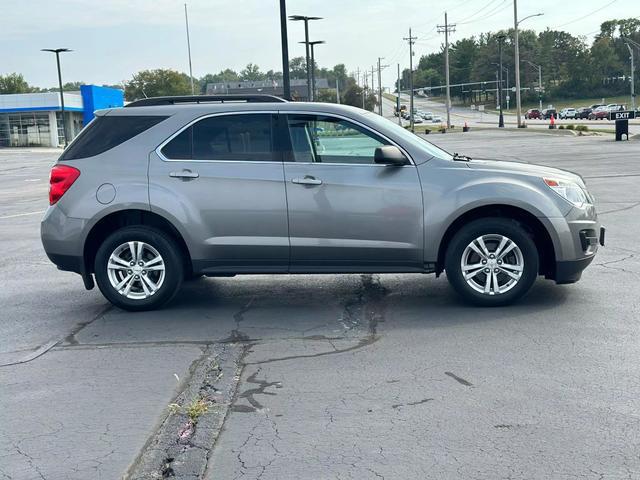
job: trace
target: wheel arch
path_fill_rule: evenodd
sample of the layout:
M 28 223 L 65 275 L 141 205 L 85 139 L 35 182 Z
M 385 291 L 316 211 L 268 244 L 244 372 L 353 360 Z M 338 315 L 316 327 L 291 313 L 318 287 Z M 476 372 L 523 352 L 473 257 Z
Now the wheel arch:
M 128 209 L 112 212 L 102 218 L 93 225 L 85 240 L 83 250 L 83 257 L 86 273 L 93 273 L 96 253 L 101 243 L 107 236 L 120 228 L 127 226 L 149 226 L 160 230 L 171 236 L 179 246 L 181 255 L 183 259 L 185 271 L 185 275 L 190 275 L 192 271 L 192 265 L 190 253 L 186 243 L 183 237 L 177 228 L 168 220 L 164 217 L 158 214 L 147 210 L 135 209 Z
M 445 254 L 449 243 L 454 236 L 466 223 L 483 218 L 494 217 L 512 219 L 521 224 L 534 240 L 540 259 L 539 273 L 552 278 L 555 274 L 556 257 L 554 243 L 549 232 L 540 219 L 525 209 L 511 205 L 503 204 L 493 204 L 474 208 L 463 213 L 450 223 L 440 241 L 436 266 L 436 272 L 438 276 L 444 269 Z

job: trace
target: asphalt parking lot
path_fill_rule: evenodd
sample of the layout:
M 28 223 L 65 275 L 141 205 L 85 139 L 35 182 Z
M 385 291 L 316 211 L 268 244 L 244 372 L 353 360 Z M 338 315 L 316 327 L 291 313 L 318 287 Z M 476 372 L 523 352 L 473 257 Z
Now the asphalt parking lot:
M 45 150 L 0 150 L 0 305 L 0 479 L 154 478 L 141 476 L 147 461 L 164 455 L 157 431 L 166 431 L 170 403 L 180 403 L 205 365 L 215 364 L 224 385 L 213 388 L 219 422 L 209 432 L 210 445 L 190 444 L 185 449 L 208 460 L 204 476 L 209 479 L 449 478 L 496 479 L 640 479 L 640 294 L 640 220 L 640 142 L 613 142 L 611 136 L 581 137 L 517 131 L 468 133 L 430 135 L 428 139 L 448 150 L 480 158 L 497 158 L 556 166 L 581 173 L 597 200 L 600 217 L 607 228 L 607 243 L 576 285 L 557 286 L 540 278 L 524 301 L 506 308 L 480 309 L 462 305 L 443 278 L 415 275 L 244 276 L 199 280 L 186 284 L 178 298 L 162 311 L 132 314 L 110 307 L 97 290 L 86 292 L 78 275 L 58 271 L 46 258 L 39 240 L 39 221 L 46 206 L 47 174 L 56 152 Z M 164 477 L 194 468 L 198 459 L 165 457 Z M 162 465 L 156 465 L 157 478 L 163 477 Z

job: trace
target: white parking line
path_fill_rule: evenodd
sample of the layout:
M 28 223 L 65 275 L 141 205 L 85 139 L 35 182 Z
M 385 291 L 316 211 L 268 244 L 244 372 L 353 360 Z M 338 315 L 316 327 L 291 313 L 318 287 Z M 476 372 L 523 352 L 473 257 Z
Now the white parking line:
M 41 211 L 31 212 L 25 213 L 15 214 L 3 216 L 0 216 L 0 220 L 5 219 L 20 217 L 25 216 L 35 215 L 44 213 L 47 210 L 43 210 Z

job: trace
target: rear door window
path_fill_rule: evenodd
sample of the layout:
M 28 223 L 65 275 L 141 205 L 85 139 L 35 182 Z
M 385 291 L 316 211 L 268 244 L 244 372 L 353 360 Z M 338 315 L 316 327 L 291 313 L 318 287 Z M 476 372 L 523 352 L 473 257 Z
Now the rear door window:
M 160 152 L 168 159 L 216 160 L 223 161 L 272 161 L 276 160 L 274 145 L 274 116 L 270 114 L 237 114 L 209 117 L 198 121 L 180 133 L 164 146 Z
M 88 125 L 65 151 L 61 158 L 65 160 L 71 160 L 90 157 L 97 155 L 113 148 L 136 136 L 169 117 L 166 116 L 118 116 L 98 116 Z

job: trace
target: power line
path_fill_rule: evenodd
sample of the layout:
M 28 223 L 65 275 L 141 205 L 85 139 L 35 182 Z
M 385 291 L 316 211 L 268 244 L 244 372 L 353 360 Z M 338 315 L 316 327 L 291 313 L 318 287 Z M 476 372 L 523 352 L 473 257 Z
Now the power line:
M 462 19 L 457 23 L 462 23 L 474 17 L 478 14 L 484 11 L 488 8 L 498 0 L 490 0 L 489 2 L 477 11 L 472 14 L 469 16 Z
M 584 19 L 608 7 L 617 1 L 618 0 L 612 0 L 612 1 L 601 7 L 583 16 L 563 24 L 557 26 L 552 28 L 555 29 L 560 28 L 574 23 Z
M 490 11 L 486 12 L 483 16 L 467 21 L 462 22 L 458 22 L 458 24 L 468 24 L 473 23 L 484 20 L 492 16 L 493 16 L 511 6 L 512 2 L 507 3 L 505 4 L 506 0 L 503 0 L 501 3 L 495 6 Z

